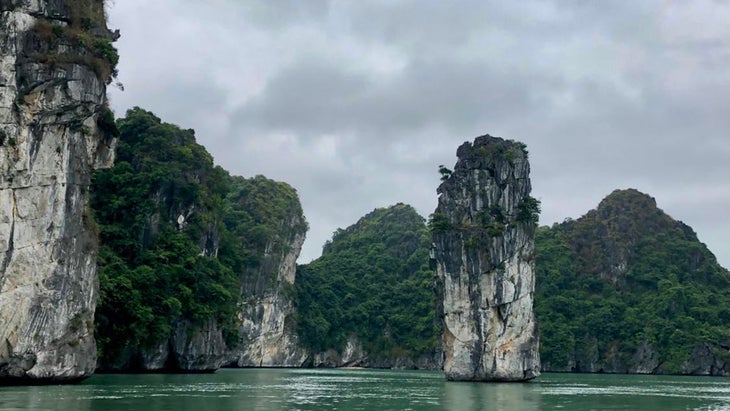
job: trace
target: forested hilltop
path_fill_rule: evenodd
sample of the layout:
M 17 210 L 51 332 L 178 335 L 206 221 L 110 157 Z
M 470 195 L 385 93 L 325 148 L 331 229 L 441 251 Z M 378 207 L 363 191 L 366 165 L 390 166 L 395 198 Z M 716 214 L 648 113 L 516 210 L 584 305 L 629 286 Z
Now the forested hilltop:
M 194 131 L 167 124 L 148 111 L 134 108 L 117 122 L 119 135 L 116 163 L 112 169 L 98 171 L 93 178 L 91 207 L 100 238 L 99 265 L 100 298 L 96 313 L 96 333 L 101 371 L 156 371 L 160 370 L 211 371 L 240 357 L 242 339 L 255 340 L 239 319 L 243 300 L 252 305 L 265 290 L 280 288 L 280 259 L 292 260 L 291 271 L 307 228 L 295 189 L 288 185 L 259 176 L 249 179 L 234 177 L 213 162 L 211 155 L 195 141 Z
M 374 210 L 346 229 L 338 229 L 324 247 L 322 256 L 309 264 L 299 267 L 296 284 L 296 300 L 298 312 L 298 331 L 302 342 L 315 354 L 310 365 L 321 366 L 415 367 L 437 369 L 441 367 L 439 336 L 440 332 L 435 315 L 436 302 L 433 287 L 433 273 L 429 266 L 430 237 L 423 218 L 410 205 L 398 204 L 391 207 Z
M 632 189 L 614 191 L 595 208 L 579 219 L 538 229 L 536 236 L 537 291 L 535 301 L 540 328 L 543 369 L 547 371 L 729 375 L 730 369 L 730 273 L 718 264 L 715 257 L 697 237 L 691 227 L 673 219 L 658 208 L 654 198 Z

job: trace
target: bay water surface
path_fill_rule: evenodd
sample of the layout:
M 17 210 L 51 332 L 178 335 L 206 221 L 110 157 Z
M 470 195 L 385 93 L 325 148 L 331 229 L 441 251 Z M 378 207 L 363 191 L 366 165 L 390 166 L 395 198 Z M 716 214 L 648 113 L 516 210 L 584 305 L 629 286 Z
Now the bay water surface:
M 441 372 L 378 370 L 310 369 L 223 369 L 214 374 L 192 374 L 96 375 L 78 385 L 54 386 L 0 387 L 0 410 L 66 410 L 93 411 L 134 410 L 148 411 L 227 410 L 555 410 L 683 410 L 730 411 L 730 378 L 659 376 L 566 374 L 546 374 L 528 383 L 481 383 L 447 382 Z

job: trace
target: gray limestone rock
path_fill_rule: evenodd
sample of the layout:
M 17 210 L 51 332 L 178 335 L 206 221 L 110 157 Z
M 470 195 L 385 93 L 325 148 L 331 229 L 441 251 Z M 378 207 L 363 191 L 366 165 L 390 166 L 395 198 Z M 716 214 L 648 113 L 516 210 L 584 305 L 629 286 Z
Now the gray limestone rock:
M 54 50 L 31 32 L 36 22 L 68 19 L 69 9 L 65 1 L 20 0 L 0 2 L 0 381 L 56 382 L 75 381 L 93 374 L 96 361 L 96 348 L 93 332 L 93 319 L 98 289 L 96 270 L 97 241 L 94 222 L 88 207 L 88 191 L 91 170 L 112 164 L 115 140 L 112 136 L 105 136 L 97 122 L 106 105 L 105 81 L 90 66 L 72 61 L 50 63 L 39 57 Z M 75 50 L 71 47 L 66 49 L 66 56 L 72 56 Z
M 295 311 L 292 295 L 296 272 L 296 262 L 305 238 L 307 228 L 303 215 L 292 215 L 281 223 L 281 230 L 267 244 L 260 266 L 247 271 L 242 278 L 242 297 L 243 303 L 241 315 L 240 343 L 231 352 L 230 365 L 238 367 L 301 367 L 308 358 L 308 352 L 300 346 L 292 322 Z
M 150 347 L 128 347 L 109 361 L 98 365 L 97 372 L 136 372 L 153 373 L 180 372 L 187 373 L 214 372 L 228 361 L 228 350 L 222 333 L 215 320 L 209 320 L 200 325 L 181 319 L 175 323 L 173 332 L 171 336 Z
M 534 214 L 531 210 L 529 165 L 524 144 L 486 135 L 478 138 L 472 143 L 464 143 L 457 151 L 458 160 L 452 173 L 445 169 L 443 181 L 438 190 L 439 202 L 430 224 L 433 236 L 433 250 L 443 317 L 444 370 L 448 380 L 495 381 L 524 381 L 539 376 L 539 360 L 538 337 L 533 309 L 534 275 Z
M 730 349 L 726 346 L 716 346 L 709 343 L 696 345 L 692 351 L 689 358 L 682 368 L 682 373 L 692 375 L 730 376 Z
M 660 364 L 660 354 L 648 341 L 642 341 L 639 345 L 634 355 L 631 360 L 631 365 L 628 370 L 629 373 L 642 374 L 651 374 L 655 373 Z
M 332 349 L 322 352 L 314 354 L 313 359 L 312 366 L 317 367 L 325 367 L 329 368 L 340 367 L 371 367 L 367 352 L 363 348 L 361 343 L 355 336 L 351 336 L 347 341 L 342 352 Z
M 443 370 L 442 352 L 439 350 L 432 355 L 424 354 L 415 359 L 408 355 L 396 355 L 391 357 L 383 358 L 374 357 L 364 350 L 362 344 L 355 336 L 351 336 L 346 342 L 344 347 L 341 352 L 333 349 L 313 354 L 310 365 L 313 367 L 335 368 L 336 367 L 357 367 L 387 369 L 408 369 L 431 370 Z
M 214 320 L 210 320 L 201 326 L 197 326 L 185 321 L 179 321 L 171 340 L 172 353 L 174 357 L 175 370 L 187 372 L 214 372 L 227 361 L 227 348 L 222 333 Z

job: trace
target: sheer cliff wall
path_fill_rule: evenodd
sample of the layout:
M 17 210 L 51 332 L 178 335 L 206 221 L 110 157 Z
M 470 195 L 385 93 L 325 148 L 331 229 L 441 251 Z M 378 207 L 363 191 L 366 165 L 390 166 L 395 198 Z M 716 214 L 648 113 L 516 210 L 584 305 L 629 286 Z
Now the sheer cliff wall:
M 0 380 L 39 380 L 66 381 L 84 378 L 93 372 L 96 360 L 96 349 L 93 333 L 93 318 L 97 297 L 96 255 L 97 249 L 95 225 L 88 208 L 88 191 L 91 170 L 108 166 L 113 162 L 114 135 L 106 126 L 110 113 L 107 108 L 105 88 L 115 64 L 100 56 L 93 48 L 101 44 L 111 47 L 112 36 L 105 27 L 102 2 L 91 2 L 95 7 L 84 9 L 87 32 L 76 28 L 79 16 L 73 2 L 61 1 L 2 0 L 0 4 Z M 91 42 L 81 44 L 80 38 Z

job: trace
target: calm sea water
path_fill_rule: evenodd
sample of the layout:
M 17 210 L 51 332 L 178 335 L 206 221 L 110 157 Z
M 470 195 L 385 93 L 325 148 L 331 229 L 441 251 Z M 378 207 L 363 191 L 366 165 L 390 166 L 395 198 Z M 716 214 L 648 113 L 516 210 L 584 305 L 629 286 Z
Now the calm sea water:
M 223 369 L 215 374 L 199 375 L 97 375 L 77 386 L 0 387 L 0 410 L 140 410 L 144 411 L 229 410 L 553 410 L 730 410 L 730 379 L 701 377 L 547 374 L 529 383 L 466 383 L 446 382 L 442 374 L 436 372 L 374 370 L 251 369 L 234 370 Z

